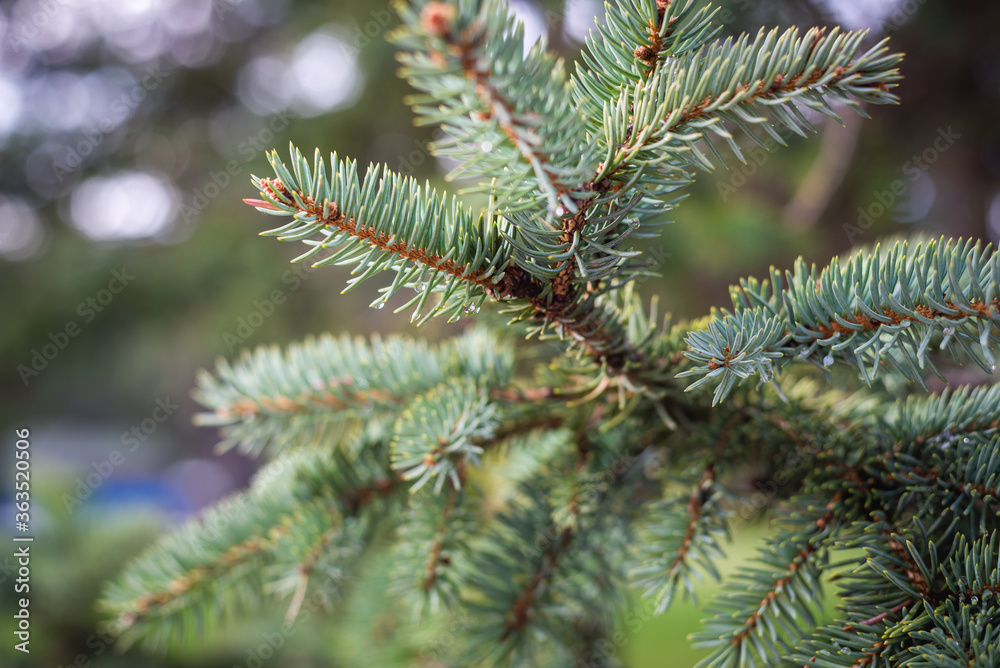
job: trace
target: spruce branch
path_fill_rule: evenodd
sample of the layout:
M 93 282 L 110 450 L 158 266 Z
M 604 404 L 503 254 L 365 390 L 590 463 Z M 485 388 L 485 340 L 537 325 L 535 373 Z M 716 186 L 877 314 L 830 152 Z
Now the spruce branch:
M 578 182 L 592 163 L 582 117 L 571 98 L 562 61 L 547 51 L 544 41 L 526 50 L 522 25 L 515 21 L 505 4 L 496 0 L 450 3 L 420 0 L 411 4 L 397 4 L 405 26 L 393 36 L 401 50 L 402 74 L 423 94 L 410 99 L 422 123 L 440 124 L 448 136 L 430 145 L 433 153 L 461 161 L 449 178 L 466 175 L 479 180 L 479 187 L 496 198 L 496 207 L 513 211 L 527 210 L 550 220 L 564 211 L 576 211 L 577 204 L 567 186 Z
M 802 637 L 802 622 L 814 628 L 816 622 L 812 607 L 821 598 L 820 579 L 826 560 L 826 548 L 844 521 L 848 494 L 839 490 L 829 502 L 819 507 L 806 504 L 797 522 L 801 527 L 806 516 L 810 519 L 799 532 L 773 540 L 761 553 L 759 567 L 742 569 L 727 587 L 730 595 L 716 598 L 712 605 L 716 616 L 704 622 L 704 629 L 693 636 L 696 646 L 714 648 L 714 652 L 697 665 L 702 666 L 744 666 L 769 665 L 770 657 L 786 656 L 789 647 Z
M 964 536 L 959 536 L 951 555 L 941 566 L 940 573 L 944 586 L 938 590 L 934 603 L 926 603 L 916 609 L 917 615 L 907 624 L 908 646 L 902 666 L 925 668 L 944 666 L 993 666 L 1000 658 L 996 643 L 995 618 L 1000 609 L 1000 553 L 995 532 L 990 536 L 971 541 Z
M 719 10 L 708 5 L 700 7 L 696 0 L 627 0 L 618 3 L 620 10 L 608 12 L 604 23 L 597 22 L 596 31 L 588 36 L 583 54 L 573 78 L 580 102 L 589 105 L 617 98 L 623 88 L 631 87 L 647 78 L 661 61 L 684 54 L 703 45 L 717 34 L 721 27 L 713 20 Z
M 486 387 L 499 390 L 507 384 L 513 364 L 511 350 L 492 335 L 474 328 L 463 336 L 435 346 L 403 337 L 373 338 L 369 342 L 359 338 L 325 336 L 289 346 L 285 351 L 272 347 L 243 352 L 237 364 L 219 360 L 215 374 L 201 373 L 195 399 L 214 412 L 198 415 L 199 424 L 221 426 L 225 438 L 219 446 L 224 449 L 235 446 L 256 454 L 267 449 L 278 451 L 293 445 L 300 447 L 313 443 L 342 441 L 359 420 L 392 420 L 415 395 L 423 392 L 453 376 L 474 378 Z
M 916 629 L 913 634 L 920 644 L 910 649 L 911 656 L 906 659 L 906 668 L 986 668 L 1000 664 L 1000 648 L 997 643 L 1000 638 L 995 625 L 997 606 L 980 611 L 966 606 L 948 605 L 945 610 L 929 612 L 929 628 Z
M 355 163 L 341 160 L 335 153 L 331 155 L 329 172 L 317 148 L 312 166 L 295 146 L 291 147 L 292 172 L 271 152 L 268 157 L 278 179 L 252 178 L 264 200 L 245 200 L 264 214 L 293 216 L 292 222 L 261 234 L 285 241 L 302 241 L 312 248 L 293 261 L 303 261 L 331 248 L 333 252 L 312 266 L 353 264 L 355 277 L 349 282 L 347 291 L 381 271 L 395 271 L 395 277 L 371 305 L 379 309 L 402 288 L 413 289 L 417 294 L 396 311 L 414 307 L 413 320 L 423 321 L 437 314 L 446 314 L 452 321 L 478 308 L 503 274 L 510 252 L 501 232 L 502 222 L 491 215 L 474 216 L 471 210 L 462 208 L 457 200 L 439 196 L 428 185 L 421 187 L 414 179 L 395 174 L 383 167 L 372 165 L 360 181 Z M 440 293 L 440 300 L 422 317 L 420 313 L 433 293 Z
M 901 56 L 887 55 L 884 41 L 866 52 L 859 53 L 866 33 L 812 30 L 802 36 L 794 29 L 781 33 L 775 31 L 702 46 L 657 65 L 649 78 L 622 88 L 604 112 L 602 147 L 606 155 L 593 180 L 605 192 L 629 192 L 621 185 L 631 185 L 643 176 L 644 187 L 653 195 L 649 206 L 636 207 L 637 214 L 662 212 L 661 199 L 691 179 L 686 170 L 697 167 L 712 169 L 712 162 L 699 147 L 702 143 L 720 162 L 723 158 L 710 139 L 723 139 L 742 162 L 746 160 L 727 125 L 737 128 L 766 149 L 767 145 L 752 130 L 757 125 L 780 144 L 785 143 L 775 126 L 784 126 L 803 136 L 812 128 L 797 104 L 838 118 L 824 98 L 856 106 L 856 100 L 882 104 L 896 101 L 889 91 L 900 77 L 894 68 Z
M 462 664 L 509 665 L 543 654 L 563 663 L 579 646 L 572 629 L 585 625 L 608 628 L 611 623 L 609 600 L 614 600 L 624 548 L 620 526 L 607 511 L 615 489 L 593 467 L 599 457 L 589 447 L 601 447 L 582 435 L 576 436 L 577 452 L 563 452 L 562 465 L 567 477 L 556 477 L 544 471 L 519 485 L 519 492 L 508 508 L 499 513 L 496 524 L 473 555 L 465 595 L 467 608 L 480 620 L 470 634 L 468 649 L 462 653 Z
M 947 443 L 961 437 L 970 437 L 974 435 L 990 436 L 1000 430 L 1000 385 L 986 385 L 976 388 L 968 387 L 945 391 L 939 395 L 931 395 L 927 397 L 910 397 L 903 403 L 899 403 L 884 418 L 890 436 L 899 447 L 912 443 L 938 442 Z
M 337 506 L 323 500 L 314 500 L 298 507 L 282 520 L 281 529 L 282 538 L 272 546 L 273 560 L 264 570 L 274 578 L 264 586 L 265 592 L 282 597 L 291 596 L 284 620 L 289 623 L 294 622 L 310 589 L 327 592 L 328 608 L 342 599 L 341 583 L 345 582 L 365 550 L 372 527 L 369 520 L 350 516 L 342 517 Z
M 605 357 L 627 347 L 612 335 L 601 334 L 592 322 L 606 320 L 604 309 L 579 294 L 577 282 L 600 280 L 619 270 L 633 254 L 616 249 L 633 229 L 624 219 L 629 207 L 606 211 L 603 223 L 591 215 L 586 231 L 580 210 L 593 203 L 587 189 L 576 187 L 588 181 L 596 161 L 585 135 L 583 120 L 571 96 L 561 66 L 539 44 L 521 60 L 517 56 L 523 38 L 509 16 L 492 2 L 451 5 L 432 1 L 401 10 L 408 29 L 397 35 L 397 42 L 408 51 L 402 55 L 405 73 L 420 90 L 448 91 L 445 96 L 426 98 L 442 104 L 436 108 L 417 107 L 432 122 L 442 122 L 454 139 L 447 144 L 464 160 L 462 169 L 482 167 L 483 173 L 504 173 L 503 181 L 490 184 L 497 208 L 506 210 L 513 227 L 508 237 L 520 267 L 532 277 L 518 277 L 512 268 L 498 295 L 531 301 L 529 312 L 584 343 L 596 356 Z M 503 137 L 483 140 L 495 123 L 494 135 L 504 134 L 534 173 L 533 180 L 514 167 L 515 157 L 496 150 L 500 164 L 492 164 L 480 154 L 483 146 L 500 147 Z M 548 198 L 547 212 L 542 216 L 532 204 L 540 191 Z M 452 87 L 441 88 L 440 77 L 445 74 L 459 80 Z M 542 155 L 546 147 L 559 147 L 559 155 Z M 469 100 L 477 100 L 478 111 L 469 108 Z M 495 64 L 507 64 L 501 72 Z M 434 147 L 443 154 L 444 145 Z
M 731 315 L 727 314 L 710 321 L 704 330 L 691 332 L 686 339 L 690 350 L 685 354 L 696 366 L 679 374 L 677 378 L 700 377 L 686 388 L 689 392 L 707 384 L 716 383 L 713 404 L 718 404 L 742 381 L 757 375 L 765 382 L 773 378 L 775 361 L 783 357 L 779 349 L 787 339 L 782 320 L 775 317 L 767 317 L 756 310 Z
M 936 607 L 940 594 L 940 565 L 934 542 L 919 522 L 908 522 L 912 530 L 901 536 L 902 527 L 881 511 L 872 513 L 868 520 L 854 525 L 852 535 L 838 547 L 842 549 L 864 549 L 865 562 L 852 570 L 836 574 L 833 578 L 843 593 L 837 624 L 820 627 L 793 657 L 809 666 L 829 666 L 839 668 L 873 665 L 907 665 L 906 660 L 913 648 L 912 632 L 926 623 L 926 610 Z
M 500 516 L 498 530 L 484 548 L 476 553 L 466 594 L 469 609 L 482 621 L 475 633 L 483 640 L 472 648 L 480 660 L 495 662 L 508 659 L 513 655 L 530 656 L 533 633 L 525 631 L 530 622 L 532 627 L 554 621 L 532 613 L 544 608 L 552 596 L 551 582 L 562 568 L 568 568 L 569 548 L 574 539 L 574 530 L 569 527 L 561 527 L 552 520 L 553 509 L 543 496 L 535 502 L 523 503 Z
M 603 109 L 602 140 L 608 154 L 593 178 L 579 189 L 592 193 L 580 208 L 581 214 L 563 221 L 563 233 L 559 240 L 565 245 L 588 232 L 594 220 L 618 220 L 603 246 L 614 250 L 638 227 L 619 213 L 626 210 L 643 217 L 664 212 L 662 199 L 691 181 L 686 169 L 698 166 L 711 168 L 711 163 L 696 146 L 702 141 L 720 158 L 704 131 L 709 130 L 726 140 L 742 161 L 742 154 L 725 122 L 738 126 L 760 143 L 749 126 L 757 123 L 782 141 L 758 106 L 768 109 L 775 123 L 786 125 L 800 134 L 811 127 L 796 106 L 797 102 L 833 115 L 823 96 L 849 101 L 853 98 L 878 103 L 895 101 L 888 91 L 898 77 L 893 67 L 900 57 L 886 55 L 883 43 L 858 56 L 864 34 L 813 31 L 799 38 L 797 31 L 761 33 L 752 42 L 749 37 L 702 47 L 710 34 L 711 16 L 703 12 L 687 18 L 691 3 L 644 3 L 641 9 L 650 13 L 651 45 L 636 50 L 648 49 L 636 83 L 621 84 L 615 107 Z M 549 304 L 548 312 L 563 310 L 562 304 L 575 302 L 577 295 L 571 286 L 581 272 L 567 260 L 553 280 L 554 308 Z M 672 48 L 688 52 L 660 68 L 658 52 Z M 640 197 L 621 202 L 641 176 L 645 178 Z M 629 267 L 630 256 L 610 254 L 618 273 Z M 636 30 L 637 26 L 614 25 L 614 17 L 608 25 L 620 36 Z M 686 38 L 681 45 L 671 42 L 665 47 L 662 36 L 672 34 Z M 578 72 L 577 80 L 584 82 L 595 74 Z M 579 267 L 588 267 L 586 255 L 580 252 Z M 597 253 L 596 262 L 603 262 L 608 253 Z M 677 33 L 671 33 L 673 21 L 679 21 Z M 607 71 L 622 73 L 622 68 L 611 66 Z
M 824 369 L 839 361 L 853 367 L 869 385 L 882 369 L 891 370 L 914 383 L 922 384 L 925 370 L 941 375 L 930 357 L 932 346 L 955 353 L 962 352 L 989 374 L 996 369 L 993 351 L 1000 342 L 1000 261 L 990 246 L 983 247 L 979 242 L 943 240 L 917 244 L 912 250 L 905 241 L 884 252 L 860 253 L 843 265 L 836 259 L 823 271 L 800 260 L 784 277 L 773 269 L 769 281 L 746 280 L 732 290 L 735 312 L 724 312 L 709 322 L 704 332 L 690 334 L 688 356 L 696 365 L 683 376 L 701 376 L 692 388 L 708 383 L 717 384 L 716 402 L 722 399 L 741 381 L 756 375 L 767 382 L 785 363 L 805 359 Z
M 671 605 L 681 584 L 686 595 L 694 597 L 695 563 L 717 580 L 722 578 L 712 562 L 724 555 L 718 539 L 728 534 L 725 509 L 722 504 L 723 495 L 717 484 L 714 463 L 705 468 L 701 479 L 688 493 L 679 495 L 650 509 L 648 538 L 642 542 L 639 565 L 630 573 L 635 585 L 645 589 L 644 596 L 655 596 L 656 612 L 661 613 Z
M 461 490 L 467 467 L 478 464 L 483 448 L 476 442 L 493 437 L 499 421 L 496 408 L 489 400 L 488 393 L 471 381 L 440 385 L 417 397 L 400 416 L 393 430 L 395 434 L 392 453 L 393 467 L 407 480 L 415 480 L 411 489 L 415 491 L 433 481 L 435 493 L 439 493 L 447 480 L 455 490 Z
M 915 506 L 919 512 L 938 511 L 937 521 L 944 521 L 950 516 L 954 522 L 975 520 L 967 529 L 974 533 L 995 530 L 1000 523 L 1000 436 L 995 435 L 991 438 L 979 437 L 948 437 L 936 442 L 909 445 L 877 460 L 873 471 L 887 485 L 899 489 L 900 503 Z
M 317 571 L 334 580 L 336 593 L 346 570 L 367 545 L 369 533 L 379 513 L 363 514 L 373 503 L 393 493 L 396 486 L 369 454 L 355 461 L 312 454 L 273 463 L 258 475 L 251 490 L 228 499 L 199 519 L 190 522 L 130 565 L 121 580 L 108 589 L 100 606 L 116 618 L 126 644 L 139 641 L 151 646 L 160 646 L 210 631 L 220 623 L 260 606 L 266 592 L 286 596 L 297 587 L 302 576 Z M 323 549 L 333 541 L 338 541 L 338 550 Z M 297 608 L 294 595 L 289 615 Z
M 424 491 L 410 496 L 410 505 L 401 524 L 394 569 L 395 589 L 414 604 L 414 613 L 420 617 L 436 614 L 445 609 L 456 609 L 464 586 L 471 541 L 475 535 L 478 524 L 470 506 L 471 489 L 466 485 L 461 491 L 450 487 L 439 495 Z
M 720 138 L 742 159 L 739 135 L 810 130 L 806 110 L 837 116 L 832 104 L 893 103 L 899 58 L 880 44 L 866 51 L 863 32 L 777 30 L 716 42 L 715 11 L 691 0 L 614 0 L 571 79 L 542 43 L 525 52 L 523 32 L 500 0 L 417 0 L 400 6 L 405 26 L 395 35 L 419 120 L 443 128 L 432 152 L 458 161 L 453 177 L 466 177 L 490 199 L 479 212 L 379 166 L 359 177 L 354 162 L 307 160 L 294 147 L 288 164 L 270 155 L 275 177 L 257 179 L 256 209 L 292 220 L 267 234 L 308 245 L 302 259 L 354 267 L 349 289 L 385 270 L 392 277 L 374 306 L 412 288 L 413 320 L 469 314 L 488 298 L 501 303 L 524 334 L 565 339 L 560 351 L 528 343 L 516 366 L 508 340 L 476 330 L 434 346 L 407 339 L 327 337 L 251 353 L 201 376 L 197 397 L 210 411 L 200 419 L 223 428 L 224 446 L 275 455 L 248 492 L 169 538 L 131 567 L 106 598 L 107 610 L 125 624 L 126 640 L 169 641 L 274 598 L 293 621 L 310 591 L 333 591 L 335 600 L 360 559 L 392 541 L 391 592 L 414 604 L 414 622 L 464 618 L 463 637 L 435 661 L 488 666 L 592 664 L 612 637 L 631 552 L 639 555 L 630 577 L 662 610 L 702 572 L 712 575 L 738 490 L 766 480 L 768 507 L 792 506 L 756 560 L 732 577 L 696 641 L 714 651 L 701 665 L 752 668 L 792 657 L 811 667 L 994 665 L 1000 562 L 1000 396 L 995 385 L 891 402 L 902 381 L 919 384 L 939 367 L 938 349 L 992 372 L 1000 331 L 1000 261 L 989 245 L 945 241 L 877 248 L 820 268 L 803 263 L 732 289 L 733 309 L 676 325 L 639 299 L 634 280 L 653 272 L 632 241 L 650 234 L 698 168 L 712 168 Z M 826 386 L 795 361 L 852 367 L 861 381 Z M 817 620 L 822 578 L 831 572 L 842 602 L 829 625 Z M 734 390 L 749 379 L 769 381 L 783 373 L 778 393 Z M 714 388 L 713 400 L 681 389 L 692 389 Z

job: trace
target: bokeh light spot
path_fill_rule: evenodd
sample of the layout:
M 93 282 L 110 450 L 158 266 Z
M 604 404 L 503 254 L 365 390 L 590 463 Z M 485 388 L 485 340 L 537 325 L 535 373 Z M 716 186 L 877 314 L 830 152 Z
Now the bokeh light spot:
M 164 235 L 171 227 L 177 208 L 177 193 L 166 180 L 145 172 L 127 171 L 110 176 L 90 178 L 82 182 L 72 193 L 70 210 L 72 224 L 90 239 L 106 241 L 146 239 Z

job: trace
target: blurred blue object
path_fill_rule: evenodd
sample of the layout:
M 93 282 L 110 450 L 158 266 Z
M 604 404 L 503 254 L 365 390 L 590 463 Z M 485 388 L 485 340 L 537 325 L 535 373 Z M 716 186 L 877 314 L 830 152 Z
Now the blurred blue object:
M 134 512 L 138 510 L 154 510 L 162 513 L 173 522 L 181 521 L 196 512 L 198 508 L 191 504 L 175 486 L 157 476 L 142 476 L 109 480 L 93 493 L 92 497 L 86 501 L 81 508 L 82 512 L 106 514 L 110 512 Z

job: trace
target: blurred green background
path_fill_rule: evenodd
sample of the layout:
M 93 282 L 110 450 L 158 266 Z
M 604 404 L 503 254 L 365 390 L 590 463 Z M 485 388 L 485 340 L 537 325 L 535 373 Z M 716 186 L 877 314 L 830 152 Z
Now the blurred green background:
M 118 651 L 96 634 L 99 588 L 129 559 L 167 529 L 246 483 L 258 463 L 235 454 L 215 456 L 213 430 L 192 427 L 196 405 L 187 397 L 197 370 L 246 346 L 287 342 L 321 331 L 366 333 L 407 330 L 406 318 L 366 308 L 374 295 L 364 289 L 340 297 L 347 273 L 333 267 L 314 272 L 287 264 L 299 250 L 255 237 L 271 222 L 240 203 L 254 194 L 248 175 L 269 173 L 262 150 L 294 142 L 308 153 L 315 146 L 441 183 L 447 168 L 426 153 L 431 130 L 413 126 L 386 33 L 397 21 L 385 2 L 271 0 L 21 0 L 0 3 L 0 424 L 4 471 L 0 492 L 5 547 L 0 549 L 1 655 L 4 666 L 248 666 L 411 665 L 412 654 L 382 656 L 378 649 L 406 614 L 383 609 L 385 563 L 371 563 L 364 581 L 351 587 L 362 611 L 330 632 L 329 620 L 311 619 L 267 658 L 254 654 L 280 621 L 281 610 L 163 655 Z M 641 286 L 679 316 L 696 316 L 727 302 L 726 287 L 740 277 L 791 263 L 799 254 L 816 263 L 883 236 L 920 232 L 999 239 L 1000 222 L 1000 5 L 992 0 L 947 3 L 918 0 L 742 0 L 721 3 L 729 34 L 774 25 L 872 27 L 872 45 L 885 33 L 906 56 L 900 107 L 874 109 L 872 121 L 819 125 L 820 137 L 750 156 L 750 163 L 704 175 L 657 242 L 647 245 L 663 274 Z M 30 428 L 32 463 L 32 653 L 28 657 L 12 649 L 13 548 L 13 430 Z M 700 617 L 687 605 L 633 627 L 619 653 L 628 666 L 684 666 L 695 661 L 685 639 Z M 595 0 L 511 0 L 531 35 L 547 34 L 551 45 L 572 59 L 602 6 Z M 732 560 L 747 556 L 767 529 L 753 525 L 735 539 Z M 420 334 L 429 338 L 449 336 L 462 326 L 431 322 Z M 440 641 L 446 631 L 430 629 L 413 639 L 413 651 Z

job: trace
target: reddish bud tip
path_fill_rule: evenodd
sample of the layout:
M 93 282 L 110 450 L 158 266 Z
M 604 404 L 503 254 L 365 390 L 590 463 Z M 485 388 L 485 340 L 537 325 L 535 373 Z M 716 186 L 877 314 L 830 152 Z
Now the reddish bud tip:
M 262 208 L 272 210 L 279 210 L 276 206 L 270 202 L 264 200 L 254 199 L 244 199 L 243 201 L 247 204 L 254 207 L 258 208 Z
M 430 2 L 425 6 L 421 12 L 420 20 L 423 28 L 426 32 L 437 37 L 447 37 L 451 30 L 453 20 L 455 12 L 455 7 L 444 2 Z

